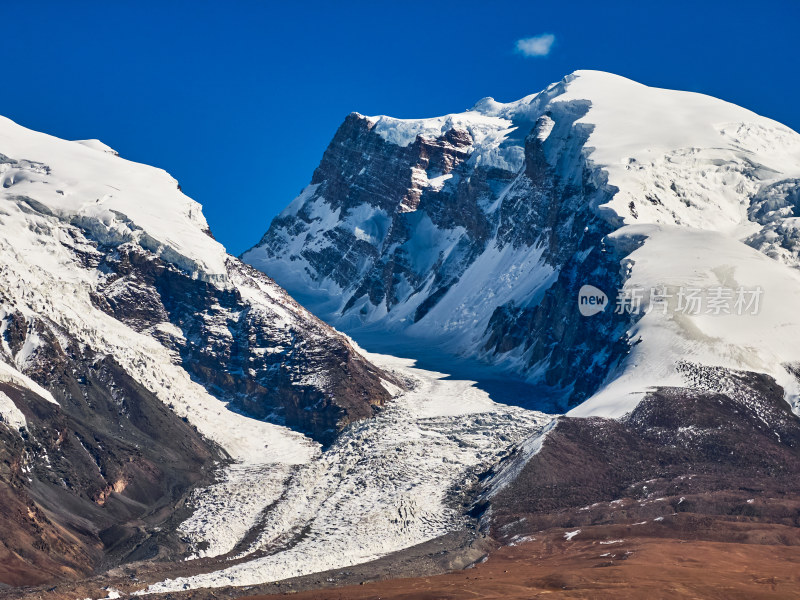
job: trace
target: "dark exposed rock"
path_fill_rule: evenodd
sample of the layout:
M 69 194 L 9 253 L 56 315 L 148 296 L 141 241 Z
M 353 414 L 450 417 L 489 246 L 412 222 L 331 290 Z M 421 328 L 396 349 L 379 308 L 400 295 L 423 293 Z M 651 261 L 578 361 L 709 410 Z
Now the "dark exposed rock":
M 285 424 L 328 444 L 341 428 L 353 421 L 368 417 L 389 399 L 389 394 L 380 383 L 380 377 L 391 380 L 391 376 L 380 372 L 357 353 L 346 340 L 320 321 L 309 315 L 306 321 L 298 320 L 288 333 L 273 322 L 274 315 L 255 309 L 245 301 L 239 288 L 220 289 L 209 283 L 190 278 L 186 274 L 133 245 L 124 245 L 105 253 L 100 268 L 111 275 L 94 300 L 96 306 L 139 331 L 149 331 L 166 321 L 181 330 L 181 338 L 156 331 L 152 333 L 177 352 L 184 368 L 214 395 L 231 402 L 247 414 Z M 278 288 L 264 275 L 232 258 L 228 267 L 242 287 L 256 288 L 261 284 Z M 300 308 L 287 294 L 280 292 L 282 306 Z M 314 382 L 325 381 L 322 387 Z
M 0 568 L 0 579 L 12 585 L 87 575 L 104 562 L 124 560 L 164 520 L 192 487 L 210 480 L 214 462 L 222 457 L 218 451 L 108 357 L 97 361 L 87 360 L 77 348 L 52 347 L 44 370 L 38 373 L 61 405 L 53 404 L 27 389 L 11 384 L 0 384 L 0 389 L 25 416 L 28 424 L 21 436 L 0 425 L 4 469 L 0 469 L 0 492 L 6 498 L 0 520 L 0 551 L 18 557 L 6 563 L 6 573 Z M 23 504 L 25 512 L 12 507 Z

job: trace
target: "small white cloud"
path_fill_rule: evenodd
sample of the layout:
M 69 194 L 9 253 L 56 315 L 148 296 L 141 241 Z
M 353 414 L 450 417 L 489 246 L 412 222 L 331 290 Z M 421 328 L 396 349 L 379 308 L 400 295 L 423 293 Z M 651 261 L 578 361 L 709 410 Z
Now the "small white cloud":
M 516 41 L 516 51 L 527 57 L 534 57 L 547 56 L 549 53 L 555 40 L 555 35 L 546 33 L 531 37 L 520 39 Z

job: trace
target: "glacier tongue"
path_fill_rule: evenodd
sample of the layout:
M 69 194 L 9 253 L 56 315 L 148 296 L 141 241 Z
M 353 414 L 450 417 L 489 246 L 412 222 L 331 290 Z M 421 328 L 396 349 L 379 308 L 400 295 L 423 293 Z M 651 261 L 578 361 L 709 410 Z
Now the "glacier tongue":
M 307 464 L 298 468 L 290 478 L 281 501 L 263 512 L 260 536 L 237 557 L 245 560 L 222 570 L 188 577 L 164 580 L 138 593 L 145 594 L 211 587 L 240 586 L 263 583 L 361 563 L 407 548 L 464 527 L 466 523 L 458 496 L 477 481 L 476 476 L 551 422 L 552 416 L 495 403 L 471 381 L 448 378 L 445 374 L 414 368 L 413 361 L 369 353 L 370 361 L 410 382 L 412 390 L 398 395 L 384 412 L 345 431 L 330 448 Z M 252 471 L 252 487 L 257 490 L 264 478 Z M 265 557 L 247 558 L 258 551 L 268 551 Z M 225 535 L 223 528 L 209 532 L 210 536 Z

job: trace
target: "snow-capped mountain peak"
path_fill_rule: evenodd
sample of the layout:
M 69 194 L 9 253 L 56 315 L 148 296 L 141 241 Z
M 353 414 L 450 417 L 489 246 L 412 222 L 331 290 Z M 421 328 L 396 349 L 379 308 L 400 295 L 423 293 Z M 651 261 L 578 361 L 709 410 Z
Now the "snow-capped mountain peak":
M 269 471 L 255 501 L 231 507 L 220 519 L 237 521 L 220 545 L 239 542 L 295 466 L 310 461 L 351 422 L 371 418 L 402 384 L 367 360 L 350 341 L 305 310 L 272 280 L 228 254 L 210 235 L 200 205 L 181 193 L 176 181 L 161 169 L 127 161 L 97 140 L 70 142 L 26 129 L 7 119 L 0 119 L 0 452 L 7 467 L 0 476 L 0 492 L 12 507 L 0 519 L 0 547 L 28 557 L 19 568 L 25 572 L 43 565 L 53 573 L 85 573 L 95 568 L 110 540 L 100 532 L 114 527 L 114 543 L 124 546 L 145 532 L 123 526 L 131 519 L 165 519 L 174 504 L 192 488 L 218 477 L 228 483 Z M 21 507 L 49 515 L 33 523 Z M 51 541 L 33 543 L 39 533 Z M 157 526 L 147 536 L 160 534 Z
M 98 239 L 134 241 L 194 276 L 211 281 L 225 281 L 225 248 L 208 235 L 208 226 L 199 204 L 181 193 L 176 180 L 163 170 L 123 159 L 99 140 L 67 141 L 27 129 L 6 118 L 0 118 L 0 144 L 3 154 L 0 164 L 0 175 L 5 194 L 31 198 L 65 221 L 81 222 L 82 226 L 91 228 Z
M 349 332 L 387 331 L 440 346 L 448 353 L 474 355 L 541 385 L 546 397 L 559 397 L 562 408 L 576 405 L 605 389 L 610 395 L 581 409 L 583 413 L 622 414 L 651 386 L 687 381 L 681 361 L 763 371 L 777 377 L 793 398 L 794 377 L 789 366 L 800 358 L 792 343 L 798 332 L 794 311 L 798 258 L 797 190 L 800 173 L 800 135 L 783 125 L 725 101 L 695 93 L 652 88 L 610 73 L 578 70 L 540 92 L 507 104 L 485 97 L 465 112 L 429 119 L 350 116 L 339 129 L 305 191 L 272 224 L 262 241 L 242 257 L 273 277 L 318 313 Z M 650 289 L 666 285 L 762 289 L 765 311 L 746 319 L 729 314 L 711 321 L 707 315 L 666 315 L 615 313 L 614 301 L 635 287 L 647 291 L 642 310 L 648 310 Z M 605 290 L 612 308 L 590 319 L 581 315 L 577 307 L 579 287 L 590 283 Z M 738 333 L 760 331 L 746 347 Z M 668 344 L 657 332 L 675 330 Z

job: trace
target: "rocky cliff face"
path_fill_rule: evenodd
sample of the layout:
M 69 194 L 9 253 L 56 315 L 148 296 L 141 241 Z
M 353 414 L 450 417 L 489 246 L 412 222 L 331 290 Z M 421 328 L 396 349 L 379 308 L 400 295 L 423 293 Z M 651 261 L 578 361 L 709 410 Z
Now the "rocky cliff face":
M 224 289 L 200 280 L 188 278 L 173 266 L 134 245 L 127 245 L 115 248 L 100 248 L 95 267 L 108 274 L 92 295 L 92 305 L 137 331 L 151 334 L 178 357 L 180 365 L 210 393 L 248 415 L 286 425 L 324 443 L 329 443 L 344 426 L 354 421 L 372 416 L 390 396 L 379 379 L 392 380 L 360 356 L 345 338 L 306 312 L 287 294 L 261 273 L 231 258 L 226 263 L 231 286 Z
M 0 491 L 5 499 L 0 514 L 0 552 L 4 557 L 0 583 L 34 582 L 89 573 L 99 565 L 181 551 L 181 542 L 171 534 L 190 489 L 211 481 L 220 462 L 292 461 L 283 455 L 300 456 L 332 441 L 348 423 L 372 416 L 391 396 L 383 384 L 393 378 L 372 365 L 341 335 L 303 309 L 269 278 L 229 256 L 211 236 L 198 205 L 181 194 L 175 181 L 162 171 L 126 161 L 99 144 L 69 142 L 32 132 L 0 118 L 0 430 L 3 465 L 0 471 Z
M 258 246 L 243 255 L 244 260 L 272 275 L 324 317 L 346 329 L 373 325 L 447 341 L 449 350 L 474 353 L 523 373 L 545 365 L 541 373 L 544 384 L 562 391 L 562 408 L 586 397 L 606 377 L 611 361 L 596 361 L 595 349 L 576 342 L 595 337 L 616 359 L 627 351 L 626 318 L 612 318 L 600 324 L 580 318 L 571 300 L 584 282 L 581 273 L 592 272 L 592 281 L 614 289 L 621 284 L 619 256 L 601 240 L 612 228 L 591 212 L 605 194 L 594 185 L 581 153 L 590 129 L 573 126 L 589 107 L 578 104 L 550 111 L 531 122 L 528 114 L 519 126 L 533 129 L 520 141 L 522 149 L 508 143 L 505 159 L 481 151 L 478 139 L 498 135 L 509 127 L 503 119 L 488 119 L 487 132 L 474 130 L 471 120 L 446 122 L 439 133 L 419 134 L 405 146 L 382 133 L 381 122 L 354 113 L 345 120 L 324 155 L 309 187 L 275 220 Z M 336 298 L 317 300 L 316 290 L 324 290 Z M 557 165 L 549 163 L 546 155 L 560 153 Z
M 757 363 L 784 385 L 791 400 L 796 384 L 784 366 L 798 359 L 784 332 L 774 331 L 787 342 L 757 344 L 735 357 L 744 340 L 726 342 L 723 350 L 706 336 L 777 325 L 768 315 L 746 321 L 722 318 L 709 322 L 704 314 L 674 317 L 675 299 L 667 316 L 653 315 L 650 290 L 667 284 L 675 296 L 681 286 L 759 286 L 786 308 L 797 287 L 794 210 L 800 166 L 800 136 L 785 127 L 722 101 L 694 94 L 649 88 L 610 74 L 580 71 L 538 93 L 505 105 L 486 98 L 466 112 L 433 119 L 405 120 L 351 114 L 339 129 L 308 186 L 271 225 L 261 242 L 242 258 L 274 278 L 319 315 L 356 336 L 361 331 L 393 332 L 454 353 L 472 355 L 541 385 L 565 410 L 610 388 L 614 397 L 641 398 L 648 385 L 686 385 L 677 364 L 682 359 L 746 369 Z M 587 283 L 607 293 L 606 311 L 589 318 L 579 314 L 578 290 Z M 606 395 L 583 411 L 619 415 L 636 405 L 634 400 L 614 404 Z M 618 295 L 635 294 L 634 285 L 644 293 L 639 311 L 614 309 Z M 770 264 L 771 275 L 744 274 L 762 258 L 751 247 L 782 262 Z M 786 309 L 784 316 L 795 330 L 799 323 Z M 777 281 L 792 280 L 790 293 Z M 694 243 L 681 239 L 692 232 Z

